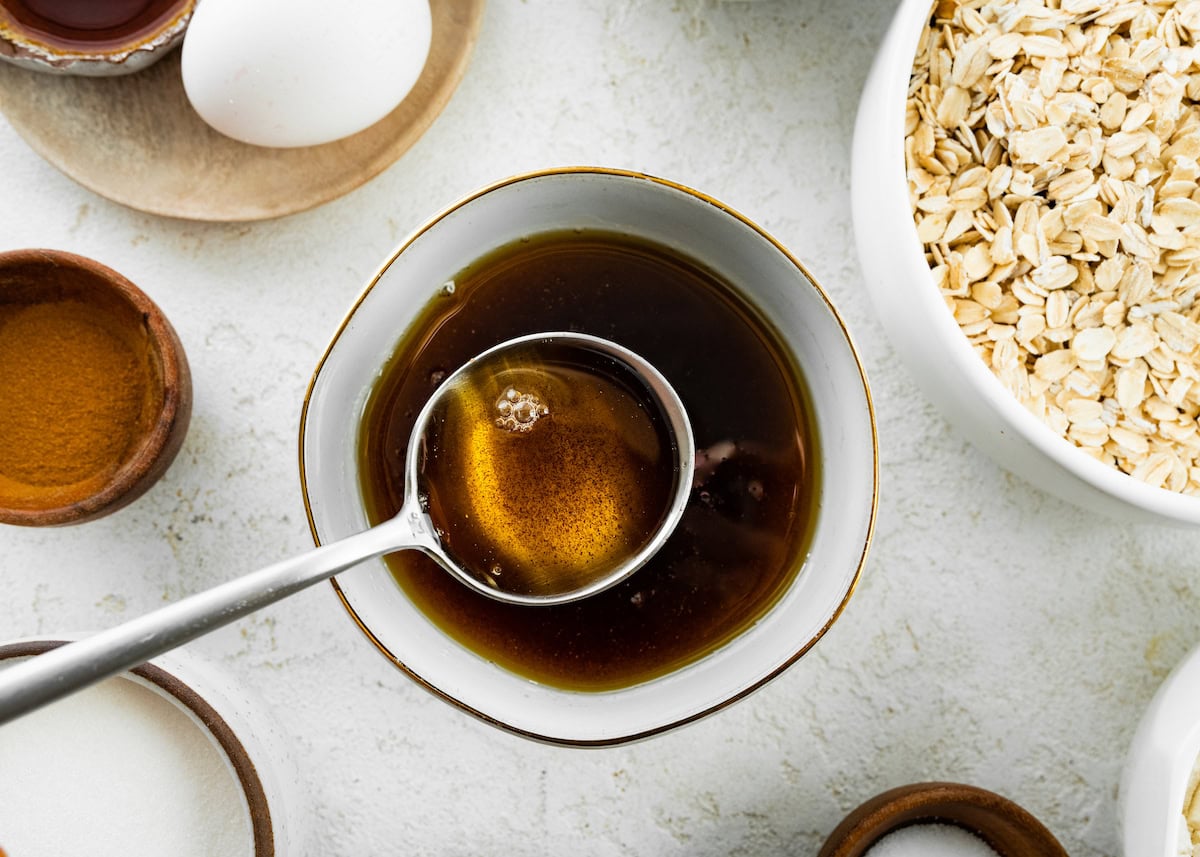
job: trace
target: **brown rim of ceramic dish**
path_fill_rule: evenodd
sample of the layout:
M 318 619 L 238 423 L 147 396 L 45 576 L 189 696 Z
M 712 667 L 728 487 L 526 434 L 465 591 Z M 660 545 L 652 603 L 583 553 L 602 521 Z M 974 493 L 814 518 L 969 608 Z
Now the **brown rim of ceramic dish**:
M 902 786 L 885 792 L 865 802 L 849 814 L 832 832 L 819 852 L 817 857 L 860 857 L 886 835 L 900 828 L 923 823 L 953 824 L 977 835 L 1002 857 L 1067 857 L 1067 852 L 1049 830 L 1029 812 L 1007 798 L 978 787 L 948 782 L 928 782 Z
M 15 9 L 26 4 L 10 3 L 0 0 L 0 56 L 41 65 L 48 70 L 66 71 L 89 63 L 131 71 L 144 65 L 149 55 L 173 47 L 182 37 L 193 13 L 196 0 L 171 0 L 159 4 L 161 8 L 140 11 L 133 19 L 133 27 L 93 30 L 64 26 L 41 17 L 36 10 L 25 9 L 19 13 Z
M 191 687 L 163 668 L 147 663 L 130 670 L 131 673 L 153 684 L 195 715 L 214 738 L 231 763 L 248 804 L 254 843 L 254 857 L 273 857 L 276 853 L 269 805 L 264 787 L 249 753 L 224 718 Z M 40 640 L 5 644 L 0 644 L 0 661 L 20 657 L 33 657 L 67 644 L 66 640 Z
M 146 492 L 166 471 L 182 446 L 190 420 L 192 405 L 192 382 L 185 352 L 176 332 L 154 302 L 128 279 L 94 260 L 67 252 L 47 249 L 23 249 L 0 253 L 0 295 L 4 291 L 6 270 L 44 267 L 69 269 L 81 275 L 80 279 L 101 287 L 141 314 L 155 354 L 161 362 L 163 402 L 156 421 L 105 485 L 91 496 L 64 506 L 34 509 L 13 509 L 0 506 L 0 522 L 28 526 L 50 526 L 80 523 L 109 514 L 129 504 Z
M 315 368 L 303 400 L 298 441 L 301 491 L 310 532 L 316 546 L 322 544 L 313 513 L 305 464 L 305 441 L 309 408 L 316 384 L 331 353 L 358 310 L 398 256 L 434 226 L 472 201 L 517 183 L 533 179 L 582 174 L 646 182 L 680 192 L 724 212 L 768 242 L 794 266 L 817 293 L 840 328 L 856 364 L 869 415 L 873 456 L 871 509 L 865 540 L 852 581 L 826 623 L 775 669 L 729 697 L 687 717 L 641 732 L 594 740 L 572 740 L 536 733 L 497 719 L 462 702 L 412 669 L 365 625 L 334 577 L 329 580 L 343 607 L 363 634 L 391 663 L 432 694 L 485 723 L 532 740 L 557 746 L 576 747 L 611 747 L 643 740 L 703 719 L 742 700 L 794 665 L 824 636 L 843 613 L 860 582 L 874 537 L 879 505 L 879 447 L 876 414 L 863 362 L 849 329 L 829 295 L 810 272 L 783 244 L 740 212 L 691 187 L 636 171 L 594 166 L 566 166 L 518 174 L 479 189 L 436 214 L 410 234 L 378 268 L 341 321 Z

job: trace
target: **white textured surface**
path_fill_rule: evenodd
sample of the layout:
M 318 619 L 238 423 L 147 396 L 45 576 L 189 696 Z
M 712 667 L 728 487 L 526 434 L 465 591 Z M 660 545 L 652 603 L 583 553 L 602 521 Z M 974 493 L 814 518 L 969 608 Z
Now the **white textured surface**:
M 1140 713 L 1166 672 L 1197 640 L 1199 533 L 1093 519 L 1014 480 L 949 430 L 896 362 L 864 294 L 848 214 L 849 146 L 858 92 L 894 5 L 893 0 L 760 0 L 755 3 L 491 0 L 473 67 L 443 115 L 412 151 L 370 185 L 315 211 L 255 225 L 205 225 L 160 219 L 121 208 L 74 185 L 41 160 L 0 120 L 0 249 L 47 245 L 92 256 L 124 273 L 157 300 L 181 333 L 196 380 L 196 412 L 185 448 L 165 480 L 134 506 L 99 522 L 61 530 L 0 529 L 0 638 L 106 626 L 309 546 L 299 489 L 295 433 L 306 382 L 337 321 L 388 251 L 427 216 L 492 179 L 547 166 L 590 162 L 647 171 L 700 188 L 756 219 L 802 258 L 842 310 L 861 348 L 876 397 L 882 454 L 882 506 L 868 573 L 844 616 L 811 654 L 765 689 L 714 718 L 645 743 L 611 750 L 573 751 L 531 744 L 472 720 L 432 698 L 395 671 L 362 639 L 324 585 L 191 645 L 258 689 L 293 739 L 312 804 L 312 855 L 384 854 L 811 855 L 849 809 L 888 786 L 947 778 L 991 788 L 1021 803 L 1046 823 L 1075 857 L 1117 854 L 1115 792 L 1120 766 Z

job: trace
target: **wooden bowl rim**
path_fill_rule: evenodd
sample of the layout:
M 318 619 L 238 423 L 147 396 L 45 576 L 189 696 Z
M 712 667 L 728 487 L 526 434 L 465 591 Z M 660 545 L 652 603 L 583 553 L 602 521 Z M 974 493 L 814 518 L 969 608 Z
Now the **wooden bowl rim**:
M 181 447 L 190 420 L 192 400 L 191 378 L 185 352 L 176 332 L 158 306 L 139 288 L 121 274 L 90 258 L 65 251 L 36 248 L 0 252 L 0 274 L 11 265 L 38 265 L 73 268 L 84 273 L 99 286 L 116 295 L 142 315 L 152 346 L 162 365 L 163 404 L 156 421 L 100 490 L 76 502 L 61 506 L 31 509 L 14 509 L 0 505 L 0 522 L 28 526 L 51 526 L 85 522 L 113 512 L 141 496 L 165 471 Z
M 127 672 L 157 686 L 177 706 L 190 712 L 226 756 L 248 805 L 254 849 L 253 857 L 275 857 L 276 849 L 270 804 L 265 787 L 250 752 L 233 728 L 217 709 L 195 689 L 168 669 L 150 661 L 131 669 Z M 0 643 L 0 661 L 37 656 L 70 643 L 68 639 L 28 639 Z
M 817 857 L 860 857 L 887 835 L 903 827 L 926 823 L 940 823 L 958 826 L 978 836 L 1002 857 L 1067 857 L 1067 852 L 1054 836 L 1036 817 L 1014 802 L 998 794 L 975 786 L 949 782 L 923 782 L 893 788 L 866 801 L 846 816 L 830 835 L 819 852 Z

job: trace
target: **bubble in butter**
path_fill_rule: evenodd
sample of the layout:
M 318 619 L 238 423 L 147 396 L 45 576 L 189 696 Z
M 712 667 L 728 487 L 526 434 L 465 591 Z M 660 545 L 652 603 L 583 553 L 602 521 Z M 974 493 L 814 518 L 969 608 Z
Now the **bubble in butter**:
M 395 108 L 411 90 L 427 60 L 433 27 L 428 0 L 358 0 L 348 8 L 320 0 L 206 0 L 198 5 L 185 36 L 182 57 L 182 77 L 187 97 L 201 118 L 220 133 L 246 143 L 273 148 L 317 145 L 345 137 L 371 126 Z

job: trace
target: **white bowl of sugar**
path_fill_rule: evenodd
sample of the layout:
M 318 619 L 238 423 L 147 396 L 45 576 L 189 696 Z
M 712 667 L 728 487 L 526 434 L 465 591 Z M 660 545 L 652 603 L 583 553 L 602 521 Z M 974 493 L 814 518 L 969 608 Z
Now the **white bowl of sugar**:
M 301 852 L 295 770 L 278 727 L 261 705 L 218 669 L 184 652 L 175 652 L 0 727 L 0 852 L 10 857 L 86 853 L 92 857 L 125 857 L 130 854 L 217 855 L 224 857 L 268 857 Z M 0 668 L 59 646 L 64 640 L 28 639 L 0 644 Z

